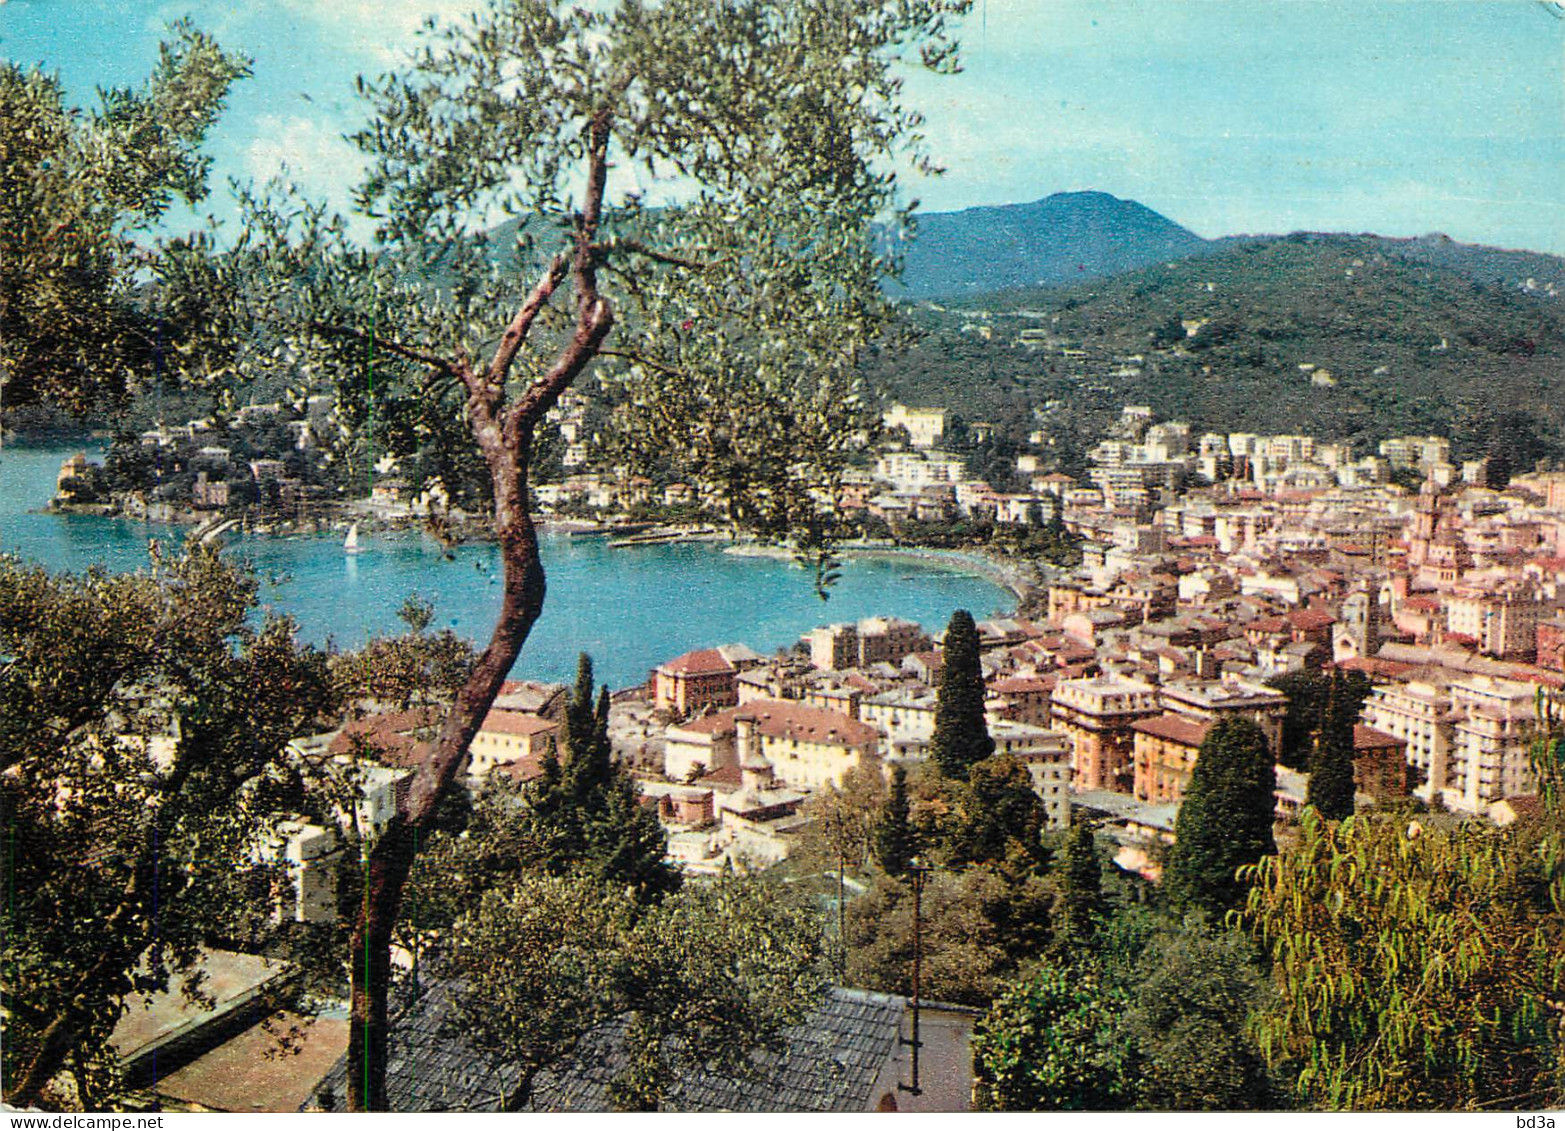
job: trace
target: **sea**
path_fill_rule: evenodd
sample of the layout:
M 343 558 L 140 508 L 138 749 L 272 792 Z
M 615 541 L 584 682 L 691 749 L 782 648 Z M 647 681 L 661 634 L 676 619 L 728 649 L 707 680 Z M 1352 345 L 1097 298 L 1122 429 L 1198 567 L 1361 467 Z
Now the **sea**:
M 950 564 L 892 557 L 848 558 L 824 603 L 813 590 L 812 573 L 785 559 L 731 555 L 718 543 L 689 543 L 610 548 L 606 537 L 545 533 L 540 542 L 547 583 L 545 608 L 512 672 L 519 678 L 566 680 L 573 676 L 579 652 L 591 654 L 600 681 L 617 688 L 642 684 L 655 666 L 688 650 L 739 642 L 765 653 L 790 646 L 813 627 L 876 615 L 900 616 L 936 632 L 962 607 L 980 619 L 1014 608 L 1011 594 L 991 581 Z M 227 535 L 225 554 L 252 567 L 262 580 L 261 606 L 293 617 L 305 641 L 348 649 L 372 637 L 404 631 L 395 613 L 412 593 L 434 604 L 434 628 L 447 627 L 478 644 L 488 638 L 499 604 L 500 557 L 493 544 L 463 545 L 451 552 L 420 531 L 366 535 L 360 554 L 345 554 L 341 535 Z M 146 568 L 150 542 L 177 549 L 190 528 L 107 517 L 46 513 L 59 466 L 80 447 L 5 448 L 0 454 L 0 551 L 57 571 L 82 571 L 96 565 L 114 572 Z

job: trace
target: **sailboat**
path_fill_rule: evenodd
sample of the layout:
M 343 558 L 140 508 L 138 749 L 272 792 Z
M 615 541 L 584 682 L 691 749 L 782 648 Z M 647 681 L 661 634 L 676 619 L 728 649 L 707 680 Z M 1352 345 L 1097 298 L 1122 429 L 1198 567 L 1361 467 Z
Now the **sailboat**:
M 344 551 L 348 554 L 356 554 L 360 552 L 361 548 L 359 542 L 359 526 L 357 522 L 354 522 L 349 529 L 344 542 Z

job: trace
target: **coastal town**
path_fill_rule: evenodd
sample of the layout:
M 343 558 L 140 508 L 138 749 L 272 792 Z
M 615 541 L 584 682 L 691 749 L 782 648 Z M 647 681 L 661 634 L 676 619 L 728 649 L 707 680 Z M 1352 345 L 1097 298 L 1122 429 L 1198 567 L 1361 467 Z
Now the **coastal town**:
M 1274 764 L 1271 815 L 1278 844 L 1289 844 L 1310 798 L 1310 722 L 1295 702 L 1346 676 L 1360 687 L 1352 730 L 1354 804 L 1362 812 L 1408 813 L 1425 825 L 1524 825 L 1541 811 L 1533 755 L 1539 724 L 1565 684 L 1564 473 L 1536 471 L 1493 482 L 1488 461 L 1451 462 L 1452 442 L 1441 436 L 1392 437 L 1371 454 L 1310 436 L 1201 433 L 1132 405 L 1093 447 L 1084 478 L 1043 471 L 1040 453 L 1016 457 L 1026 493 L 996 493 L 941 444 L 948 413 L 894 404 L 885 411 L 886 440 L 848 498 L 849 518 L 1053 530 L 1075 563 L 994 542 L 971 546 L 966 561 L 1012 587 L 1015 614 L 975 622 L 985 730 L 996 757 L 1022 768 L 1048 836 L 1084 827 L 1129 882 L 1159 884 L 1176 844 L 1180 810 L 1213 727 L 1240 718 L 1258 726 Z M 834 876 L 817 848 L 840 801 L 871 780 L 877 797 L 894 777 L 930 775 L 946 656 L 944 629 L 883 615 L 813 628 L 788 648 L 767 656 L 740 640 L 714 641 L 658 663 L 641 685 L 614 689 L 605 734 L 643 809 L 661 826 L 667 864 L 695 882 L 730 875 Z M 251 855 L 283 876 L 273 920 L 327 926 L 338 918 L 345 854 L 382 834 L 436 738 L 445 710 L 368 696 L 333 730 L 295 736 L 288 753 L 358 799 L 335 804 L 336 821 L 278 812 Z M 561 683 L 509 679 L 474 734 L 460 784 L 476 805 L 496 789 L 520 797 L 543 786 L 568 743 L 571 688 Z M 633 526 L 613 485 L 579 472 L 539 494 L 544 523 L 566 496 L 588 504 L 578 530 L 629 536 L 626 545 L 719 532 L 720 525 Z M 206 1057 L 162 1093 L 168 1103 L 265 1102 L 255 1096 L 229 1096 L 207 1079 L 220 1062 Z M 429 501 L 395 496 L 394 480 L 357 513 L 407 524 L 428 513 Z M 205 469 L 191 483 L 196 538 L 226 521 Z M 952 1041 L 968 1041 L 974 1014 L 956 1006 L 924 1012 Z M 166 430 L 142 437 L 146 450 L 184 461 L 202 429 L 172 441 Z M 315 1021 L 317 1073 L 342 1070 L 330 1024 Z M 62 500 L 102 470 L 73 456 L 57 477 Z M 973 1084 L 961 1055 L 939 1092 L 954 1104 Z M 330 1074 L 322 1092 L 296 1092 L 304 1105 L 331 1103 Z M 837 901 L 867 898 L 841 874 Z M 126 1034 L 129 1065 L 151 1056 Z M 264 492 L 269 462 L 248 469 Z M 893 1010 L 885 1023 L 900 1031 L 909 1015 Z M 213 467 L 219 454 L 206 445 L 195 456 Z
M 1508 824 L 1537 808 L 1529 751 L 1542 696 L 1565 687 L 1565 558 L 1556 553 L 1565 523 L 1565 473 L 1528 473 L 1491 488 L 1482 461 L 1453 466 L 1444 437 L 1397 437 L 1366 457 L 1309 436 L 1192 435 L 1182 422 L 1154 422 L 1146 408 L 1126 407 L 1117 435 L 1098 444 L 1086 484 L 1058 474 L 1038 475 L 1030 496 L 996 496 L 938 447 L 943 412 L 894 406 L 887 421 L 908 428 L 913 443 L 879 458 L 865 507 L 921 507 L 945 517 L 1019 506 L 1020 514 L 1059 520 L 1081 543 L 1081 563 L 1073 569 L 1039 566 L 1015 616 L 978 622 L 987 720 L 996 748 L 1025 764 L 1054 828 L 1068 827 L 1074 812 L 1113 832 L 1121 866 L 1155 880 L 1201 745 L 1213 722 L 1239 716 L 1260 724 L 1277 759 L 1276 818 L 1284 826 L 1303 807 L 1308 775 L 1282 763 L 1287 677 L 1351 671 L 1370 683 L 1354 733 L 1360 805 L 1406 804 Z M 659 663 L 643 686 L 617 690 L 610 719 L 616 757 L 635 774 L 642 799 L 666 825 L 671 858 L 693 875 L 781 863 L 808 822 L 806 800 L 869 767 L 884 775 L 927 759 L 942 665 L 941 634 L 890 616 L 817 627 L 782 656 L 763 656 L 741 641 L 718 642 Z M 496 772 L 522 784 L 536 779 L 561 733 L 566 686 L 513 680 L 474 738 L 467 779 L 474 789 Z M 417 713 L 370 717 L 343 733 L 374 735 L 389 782 L 416 764 L 428 718 Z M 1390 481 L 1409 470 L 1423 478 L 1417 492 Z
M 1565 1108 L 1565 255 L 1559 223 L 1565 4 L 891 0 L 387 0 L 384 4 L 196 3 L 183 19 L 122 0 L 83 0 L 74 21 L 43 0 L 0 0 L 0 1118 L 0 1123 L 136 1129 L 230 1114 L 682 1113 L 915 1113 L 1452 1112 L 1547 1131 Z

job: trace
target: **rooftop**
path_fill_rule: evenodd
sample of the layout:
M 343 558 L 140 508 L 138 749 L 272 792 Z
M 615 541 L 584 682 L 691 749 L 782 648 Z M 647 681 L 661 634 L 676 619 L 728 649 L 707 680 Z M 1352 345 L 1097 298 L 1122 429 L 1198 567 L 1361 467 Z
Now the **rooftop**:
M 673 1082 L 664 1110 L 687 1112 L 758 1111 L 797 1112 L 845 1112 L 869 1110 L 881 1072 L 897 1051 L 906 1004 L 901 997 L 833 987 L 805 1022 L 784 1032 L 780 1051 L 760 1051 L 753 1055 L 754 1077 L 739 1079 L 699 1071 Z M 454 1012 L 457 988 L 452 982 L 433 983 L 415 1007 L 405 1009 L 392 1030 L 387 1094 L 393 1111 L 498 1111 L 499 1083 L 509 1075 L 505 1067 L 493 1071 L 459 1034 L 443 1030 L 444 1021 Z M 625 1046 L 625 1022 L 619 1019 L 587 1034 L 575 1054 L 540 1074 L 533 1086 L 531 1111 L 604 1112 L 613 1110 L 609 1097 L 610 1083 L 632 1064 Z M 341 1111 L 346 1090 L 346 1058 L 335 1064 L 316 1094 L 321 1107 Z

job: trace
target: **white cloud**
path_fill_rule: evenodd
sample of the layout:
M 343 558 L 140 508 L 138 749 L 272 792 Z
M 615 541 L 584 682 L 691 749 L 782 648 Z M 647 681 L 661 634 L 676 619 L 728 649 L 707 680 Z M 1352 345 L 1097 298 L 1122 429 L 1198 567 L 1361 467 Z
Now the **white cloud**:
M 263 114 L 256 119 L 257 135 L 244 150 L 245 171 L 258 182 L 283 174 L 312 196 L 325 197 L 337 208 L 346 210 L 351 189 L 364 171 L 364 156 L 334 128 L 310 117 Z
M 293 16 L 308 18 L 336 36 L 345 37 L 338 41 L 347 49 L 375 56 L 384 62 L 401 59 L 414 44 L 416 35 L 427 19 L 433 18 L 440 22 L 457 22 L 480 7 L 479 0 L 277 0 L 278 5 Z

